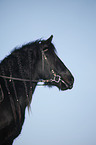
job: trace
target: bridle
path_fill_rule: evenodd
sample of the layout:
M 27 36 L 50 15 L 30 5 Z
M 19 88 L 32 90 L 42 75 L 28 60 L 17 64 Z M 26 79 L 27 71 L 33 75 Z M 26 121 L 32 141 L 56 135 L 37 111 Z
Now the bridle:
M 67 87 L 67 84 L 63 81 L 65 80 L 62 80 L 60 75 L 56 74 L 54 70 L 52 69 L 47 57 L 46 58 L 45 52 L 49 50 L 48 49 L 42 50 L 42 72 L 44 69 L 44 61 L 45 59 L 48 65 L 51 69 L 50 68 L 52 75 L 53 73 L 53 79 L 45 80 L 42 81 L 47 82 L 52 82 L 59 83 L 60 81 L 66 85 Z
M 51 73 L 53 76 L 53 78 L 51 79 L 46 79 L 32 80 L 32 78 L 30 75 L 30 79 L 18 78 L 12 76 L 12 69 L 9 64 L 9 66 L 10 76 L 6 76 L 4 72 L 4 70 L 2 70 L 2 74 L 4 75 L 0 75 L 0 78 L 3 78 L 5 83 L 6 88 L 9 96 L 10 96 L 9 98 L 10 100 L 13 113 L 15 122 L 16 122 L 16 110 L 14 106 L 15 106 L 14 101 L 13 99 L 7 83 L 7 81 L 8 79 L 11 84 L 12 82 L 14 93 L 16 98 L 18 111 L 19 117 L 19 122 L 21 122 L 21 110 L 18 97 L 17 94 L 14 81 L 19 81 L 24 83 L 25 90 L 28 103 L 29 101 L 28 95 L 27 88 L 26 82 L 30 82 L 30 91 L 31 93 L 29 95 L 32 95 L 32 82 L 33 83 L 43 82 L 43 84 L 36 84 L 40 86 L 47 84 L 45 83 L 50 83 L 54 82 L 55 83 L 59 83 L 60 81 L 66 85 L 66 83 L 62 80 L 60 75 L 56 74 L 54 70 L 52 69 L 47 57 L 45 54 L 46 51 L 48 51 L 48 49 L 43 50 L 43 49 L 41 50 L 42 56 L 42 71 L 44 71 L 44 61 L 46 61 L 46 62 L 50 68 Z M 18 58 L 18 64 L 20 68 L 20 71 L 23 77 L 22 69 L 20 61 L 20 59 L 18 56 L 17 60 Z M 4 99 L 4 95 L 2 91 L 1 93 L 3 94 L 3 95 L 1 99 L 0 104 Z M 31 58 L 29 55 L 30 69 L 31 71 Z M 0 84 L 1 92 L 2 90 L 2 88 Z M 31 75 L 31 72 L 30 73 Z
M 12 80 L 15 81 L 27 82 L 36 83 L 41 82 L 46 83 L 50 82 L 51 84 L 52 82 L 59 83 L 60 81 L 64 81 L 62 80 L 60 75 L 56 75 L 56 74 L 52 68 L 51 71 L 51 72 L 53 75 L 54 76 L 53 79 L 43 79 L 35 80 L 25 79 L 14 77 L 10 76 L 12 75 L 8 76 L 4 75 L 0 75 L 0 78 L 3 78 L 9 80 L 10 83 Z M 45 54 L 46 51 L 48 51 L 48 49 L 40 51 L 42 52 L 42 72 L 44 69 L 44 61 L 46 60 L 49 66 L 50 66 L 49 62 Z M 45 84 L 41 84 L 40 86 L 44 85 Z M 38 83 L 37 85 L 39 85 Z
M 59 83 L 61 80 L 61 76 L 57 75 L 56 74 L 56 77 L 54 73 L 54 77 L 55 78 L 46 80 L 42 79 L 36 80 L 24 79 L 12 77 L 10 76 L 11 77 L 0 75 L 1 79 L 2 78 L 8 79 L 10 83 L 12 80 L 17 81 L 21 81 L 30 82 L 31 80 L 32 83 L 36 83 L 41 82 L 46 83 L 51 82 L 49 83 L 54 82 Z M 40 85 L 41 86 L 44 84 Z M 37 83 L 37 85 L 38 85 L 38 84 Z
M 50 64 L 46 55 L 45 54 L 46 51 L 47 53 L 48 49 L 42 50 L 44 49 L 41 50 L 42 56 L 42 73 L 44 70 L 44 61 L 46 61 L 48 65 L 51 69 L 50 68 L 51 73 L 53 76 L 53 78 L 51 79 L 46 79 L 32 80 L 30 76 L 30 79 L 26 79 L 22 78 L 12 77 L 12 75 L 8 76 L 6 76 L 3 72 L 3 75 L 0 75 L 0 78 L 3 78 L 5 81 L 6 87 L 8 92 L 10 92 L 7 85 L 7 81 L 5 80 L 9 80 L 9 82 L 17 81 L 24 82 L 30 82 L 30 84 L 33 83 L 37 83 L 41 82 L 41 84 L 36 84 L 39 86 L 44 86 L 45 84 L 43 83 L 50 83 L 54 82 L 55 83 L 59 83 L 60 81 L 67 86 L 67 85 L 64 80 L 62 80 L 60 75 L 56 74 L 54 70 L 53 70 L 51 65 Z M 30 61 L 31 61 L 30 55 L 29 57 Z M 32 89 L 32 86 L 29 87 Z M 24 83 L 25 87 L 26 89 L 26 86 Z M 28 96 L 27 93 L 26 96 Z M 3 71 L 4 73 L 4 70 Z M 31 71 L 30 72 L 31 74 Z M 14 86 L 14 83 L 13 84 Z

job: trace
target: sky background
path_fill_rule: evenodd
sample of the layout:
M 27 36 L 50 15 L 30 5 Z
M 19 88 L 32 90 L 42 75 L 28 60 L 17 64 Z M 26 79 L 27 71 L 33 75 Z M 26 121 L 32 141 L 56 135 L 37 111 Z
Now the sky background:
M 14 142 L 14 145 L 96 145 L 96 0 L 42 0 L 38 1 L 34 0 L 0 0 L 0 60 L 2 60 L 5 56 L 10 54 L 10 52 L 14 47 L 19 46 L 28 42 L 41 38 L 47 39 L 52 33 L 54 37 L 53 42 L 57 50 L 58 55 L 74 76 L 75 80 L 74 86 L 72 90 L 63 91 L 59 91 L 56 87 L 51 88 L 45 87 L 37 87 L 33 96 L 33 100 L 31 104 L 31 110 L 29 114 L 26 108 L 26 117 L 21 134 Z

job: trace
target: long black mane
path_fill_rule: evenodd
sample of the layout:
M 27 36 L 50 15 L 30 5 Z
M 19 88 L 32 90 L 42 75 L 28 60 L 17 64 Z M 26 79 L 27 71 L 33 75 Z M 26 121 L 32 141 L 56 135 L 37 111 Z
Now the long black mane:
M 21 46 L 22 47 L 16 47 L 12 50 L 10 55 L 6 57 L 5 58 L 2 62 L 1 60 L 0 69 L 0 74 L 4 74 L 2 72 L 3 70 L 5 75 L 10 77 L 10 73 L 14 72 L 13 73 L 14 77 L 30 79 L 31 75 L 35 74 L 35 69 L 33 68 L 36 68 L 36 64 L 37 64 L 39 59 L 41 59 L 42 55 L 41 57 L 41 53 L 42 45 L 41 44 L 45 43 L 43 42 L 45 41 L 40 39 L 33 42 L 30 42 L 26 44 Z M 51 42 L 50 44 L 50 48 L 49 46 L 48 50 L 51 56 L 52 55 L 57 52 L 56 51 L 56 50 L 53 44 Z M 27 105 L 29 105 L 31 101 L 32 95 L 31 95 L 28 102 L 29 104 Z M 46 45 L 47 44 L 44 44 L 45 46 L 42 46 L 46 48 Z M 21 84 L 21 82 L 19 82 L 19 86 Z M 32 91 L 34 92 L 34 88 Z M 29 73 L 33 72 L 32 73 L 32 74 Z M 22 86 L 22 85 L 20 86 L 21 88 Z M 24 70 L 24 75 L 23 73 Z M 28 88 L 28 83 L 27 86 Z M 12 70 L 10 70 L 11 68 Z M 13 71 L 11 72 L 9 71 Z M 25 76 L 22 76 L 23 75 Z
M 57 86 L 59 89 L 64 90 L 71 89 L 73 85 L 74 79 L 71 73 L 70 72 L 56 54 L 56 50 L 54 46 L 51 41 L 52 41 L 53 36 L 52 35 L 49 39 L 45 40 L 39 40 L 23 45 L 22 47 L 16 48 L 11 52 L 11 54 L 2 60 L 0 64 L 0 145 L 12 145 L 14 139 L 20 134 L 25 117 L 25 111 L 26 107 L 30 105 L 35 88 L 39 81 L 44 81 L 45 85 L 52 86 Z

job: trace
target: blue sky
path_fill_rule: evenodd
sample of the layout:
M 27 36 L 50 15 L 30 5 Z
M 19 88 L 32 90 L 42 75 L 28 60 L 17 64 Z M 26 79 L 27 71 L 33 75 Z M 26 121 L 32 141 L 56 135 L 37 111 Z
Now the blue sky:
M 38 1 L 32 0 L 0 0 L 0 61 L 7 55 L 11 53 L 9 52 L 15 47 L 37 39 L 42 38 L 46 39 L 52 34 L 54 35 L 53 42 L 57 50 L 58 55 L 65 64 L 71 71 L 75 78 L 74 89 L 65 91 L 60 91 L 55 87 L 51 88 L 43 87 L 37 87 L 35 91 L 31 105 L 31 111 L 28 115 L 28 111 L 26 109 L 26 117 L 21 134 L 14 142 L 14 145 L 33 145 L 70 145 L 96 145 L 96 82 L 96 19 L 96 0 L 61 0 L 57 1 L 53 0 L 42 0 Z

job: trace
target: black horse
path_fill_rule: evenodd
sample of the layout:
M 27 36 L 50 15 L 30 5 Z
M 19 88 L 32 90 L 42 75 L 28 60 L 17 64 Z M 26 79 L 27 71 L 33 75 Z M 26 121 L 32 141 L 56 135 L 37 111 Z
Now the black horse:
M 49 39 L 45 40 L 38 40 L 34 42 L 32 42 L 22 46 L 21 48 L 16 49 L 0 63 L 0 145 L 12 145 L 14 139 L 20 134 L 25 117 L 25 110 L 28 105 L 29 108 L 32 99 L 32 95 L 38 82 L 44 82 L 44 85 L 48 85 L 49 87 L 53 86 L 57 86 L 60 90 L 64 90 L 71 89 L 73 86 L 74 79 L 72 75 L 65 65 L 63 63 L 58 57 L 56 54 L 56 51 L 54 46 L 51 41 L 52 41 L 53 36 L 52 35 Z

